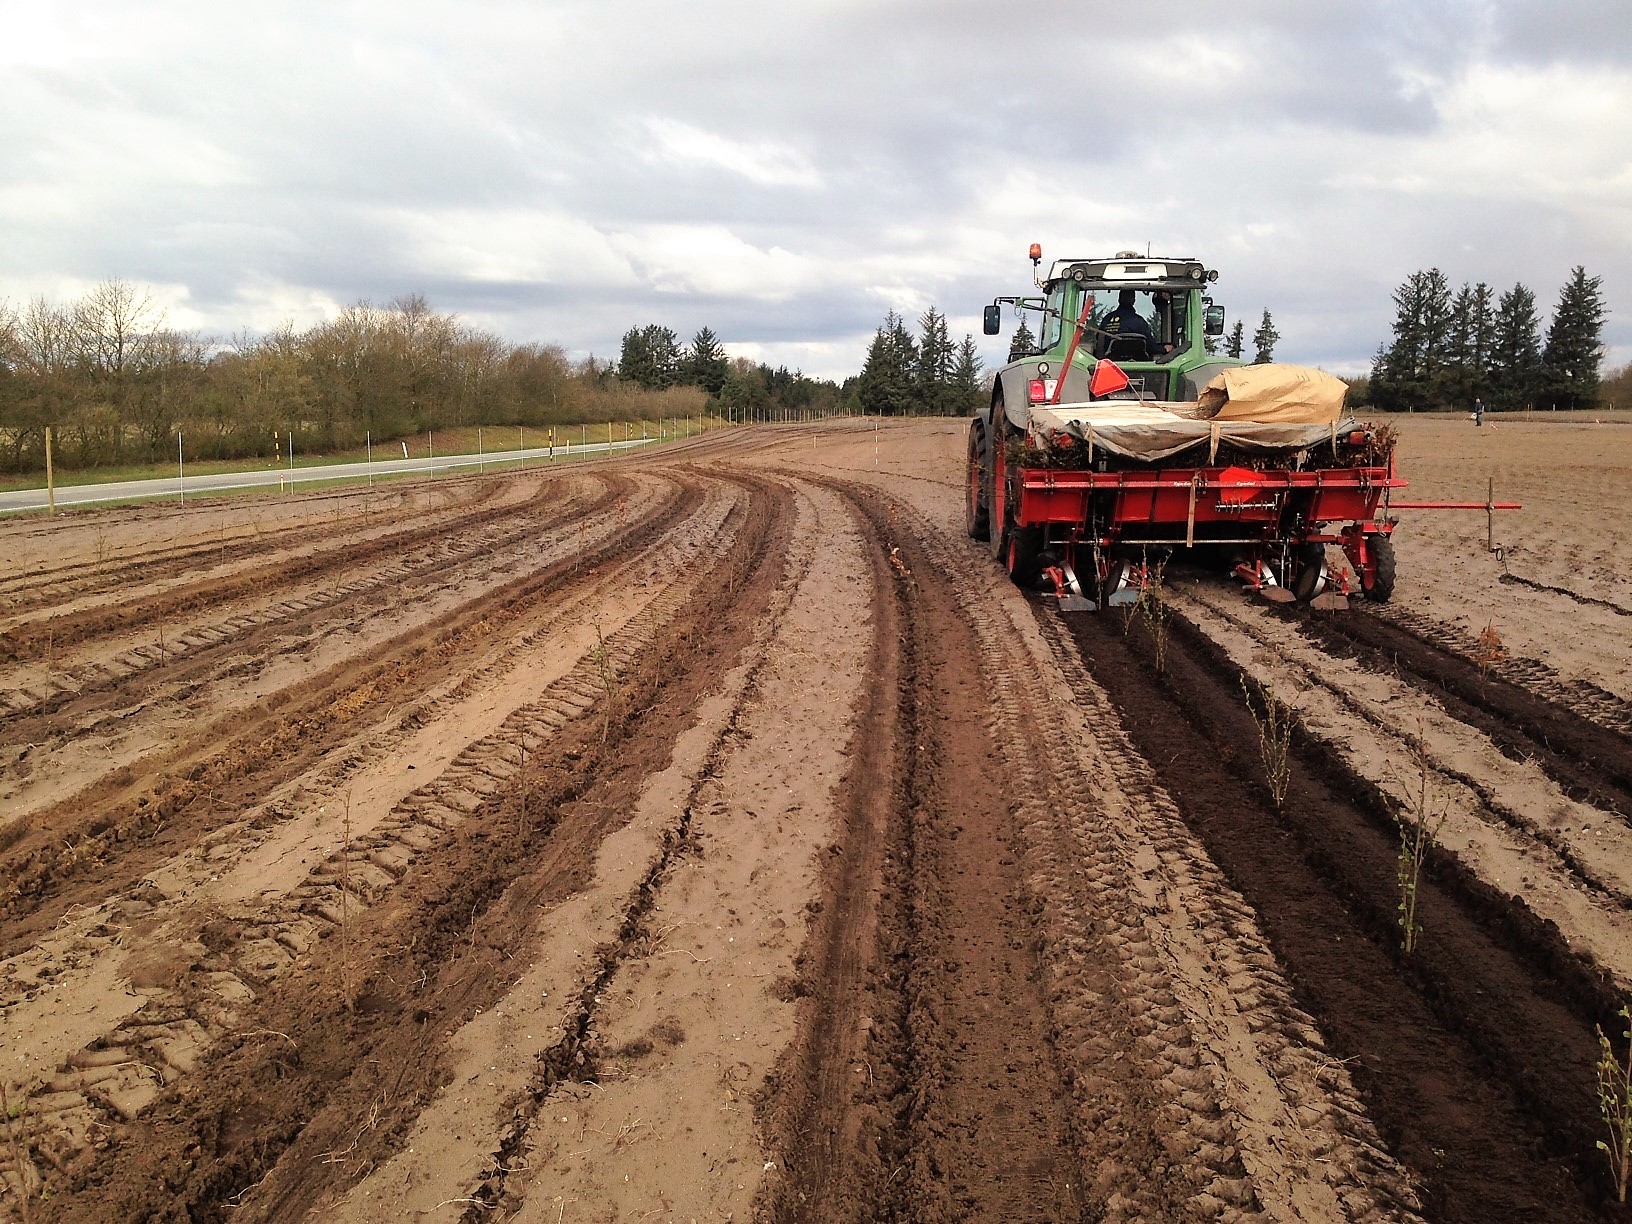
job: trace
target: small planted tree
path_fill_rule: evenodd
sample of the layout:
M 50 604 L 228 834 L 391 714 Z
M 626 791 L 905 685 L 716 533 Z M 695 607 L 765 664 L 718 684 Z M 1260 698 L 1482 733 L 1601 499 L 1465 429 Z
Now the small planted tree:
M 1423 929 L 1417 919 L 1421 868 L 1445 822 L 1447 813 L 1443 806 L 1436 807 L 1430 784 L 1431 765 L 1420 732 L 1411 745 L 1417 767 L 1416 789 L 1410 793 L 1408 802 L 1396 816 L 1399 831 L 1400 845 L 1397 861 L 1397 878 L 1399 890 L 1398 919 L 1402 934 L 1402 950 L 1407 956 L 1412 953 Z
M 1595 1146 L 1607 1156 L 1619 1203 L 1626 1203 L 1629 1173 L 1632 1169 L 1632 1011 L 1623 1005 L 1618 1014 L 1628 1026 L 1621 1034 L 1627 1044 L 1626 1058 L 1619 1058 L 1600 1026 L 1596 1029 L 1601 1051 L 1597 1067 L 1598 1104 L 1601 1116 L 1610 1133 L 1609 1141 L 1598 1140 Z
M 1272 686 L 1266 682 L 1260 687 L 1261 707 L 1254 702 L 1252 689 L 1243 675 L 1241 685 L 1248 709 L 1258 730 L 1261 757 L 1267 786 L 1277 810 L 1281 809 L 1289 788 L 1291 764 L 1290 760 L 1293 717 L 1291 708 L 1276 695 Z
M 1152 567 L 1146 558 L 1141 567 L 1144 582 L 1137 605 L 1140 616 L 1151 637 L 1155 667 L 1158 674 L 1165 674 L 1170 609 L 1165 597 L 1162 569 L 1160 565 Z

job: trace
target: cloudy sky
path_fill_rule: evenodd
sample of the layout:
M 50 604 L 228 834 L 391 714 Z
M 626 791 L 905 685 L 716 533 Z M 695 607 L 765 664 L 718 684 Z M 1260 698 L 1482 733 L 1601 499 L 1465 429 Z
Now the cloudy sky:
M 1136 249 L 1199 256 L 1221 270 L 1215 296 L 1252 329 L 1266 306 L 1282 334 L 1278 358 L 1359 373 L 1388 331 L 1391 291 L 1411 271 L 1438 265 L 1453 283 L 1529 284 L 1548 314 L 1573 264 L 1603 278 L 1610 366 L 1632 361 L 1632 0 L 1348 0 L 1008 4 L 985 0 L 731 0 L 580 2 L 61 0 L 10 6 L 0 47 L 0 300 L 69 300 L 108 276 L 148 285 L 173 324 L 216 336 L 317 321 L 348 303 L 416 294 L 512 341 L 539 340 L 611 357 L 630 325 L 711 326 L 735 353 L 839 379 L 855 371 L 885 311 L 945 310 L 956 334 L 977 333 L 982 302 L 1029 288 L 1028 243 L 1040 241 L 1048 258 Z

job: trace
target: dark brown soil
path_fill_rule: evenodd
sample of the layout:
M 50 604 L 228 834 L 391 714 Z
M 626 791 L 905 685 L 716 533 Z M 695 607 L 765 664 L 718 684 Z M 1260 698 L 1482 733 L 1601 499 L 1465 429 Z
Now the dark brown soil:
M 1593 1162 L 1595 1021 L 1603 1018 L 1602 999 L 1588 984 L 1539 972 L 1530 948 L 1516 947 L 1486 907 L 1501 899 L 1470 895 L 1457 886 L 1454 863 L 1429 869 L 1418 889 L 1422 938 L 1411 957 L 1402 956 L 1395 910 L 1398 840 L 1387 814 L 1361 800 L 1373 788 L 1341 770 L 1329 748 L 1306 739 L 1299 743 L 1291 788 L 1279 813 L 1261 782 L 1258 733 L 1243 700 L 1238 669 L 1175 618 L 1168 640 L 1165 674 L 1158 675 L 1144 628 L 1124 634 L 1119 616 L 1074 619 L 1071 632 L 1145 755 L 1164 764 L 1163 777 L 1189 823 L 1236 886 L 1253 904 L 1299 995 L 1359 1084 L 1387 1141 L 1422 1181 L 1431 1217 L 1447 1221 L 1593 1220 L 1607 1211 L 1605 1178 Z

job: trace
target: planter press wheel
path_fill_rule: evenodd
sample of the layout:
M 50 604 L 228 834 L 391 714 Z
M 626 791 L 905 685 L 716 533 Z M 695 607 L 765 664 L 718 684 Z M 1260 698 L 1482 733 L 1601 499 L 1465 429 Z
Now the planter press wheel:
M 966 527 L 969 537 L 978 540 L 987 540 L 990 528 L 989 504 L 986 484 L 984 435 L 978 421 L 973 421 L 968 431 L 966 481 Z
M 1396 572 L 1396 560 L 1392 539 L 1388 536 L 1379 534 L 1371 537 L 1368 547 L 1375 557 L 1375 573 L 1372 585 L 1364 591 L 1367 598 L 1375 602 L 1387 602 L 1394 592 Z
M 1322 575 L 1326 566 L 1326 550 L 1323 544 L 1310 543 L 1301 545 L 1295 550 L 1295 570 L 1290 586 L 1291 592 L 1299 603 L 1307 603 L 1320 593 Z
M 1018 585 L 1030 587 L 1036 585 L 1042 573 L 1041 555 L 1043 540 L 1043 530 L 1038 527 L 1018 527 L 1011 524 L 1008 533 L 1008 550 L 1004 561 L 1012 580 Z

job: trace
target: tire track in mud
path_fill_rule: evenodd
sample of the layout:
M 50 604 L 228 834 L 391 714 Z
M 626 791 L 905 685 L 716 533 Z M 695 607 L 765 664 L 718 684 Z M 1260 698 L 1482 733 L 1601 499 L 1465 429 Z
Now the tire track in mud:
M 585 569 L 612 562 L 695 511 L 703 496 L 695 484 L 676 488 L 643 519 L 615 528 L 597 543 L 489 591 L 433 624 L 418 626 L 271 699 L 264 706 L 220 719 L 205 733 L 117 772 L 71 799 L 29 816 L 26 827 L 0 862 L 7 882 L 0 909 L 9 920 L 0 955 L 9 955 L 56 917 L 83 890 L 96 890 L 93 901 L 106 891 L 126 887 L 157 861 L 184 845 L 216 811 L 241 810 L 347 738 L 366 711 L 402 706 L 491 646 L 489 641 L 506 626 L 582 578 Z M 75 881 L 65 897 L 63 884 Z
M 500 570 L 518 560 L 505 551 L 520 551 L 538 534 L 578 529 L 630 491 L 628 482 L 609 482 L 597 496 L 569 504 L 564 512 L 515 509 L 510 513 L 523 521 L 488 537 L 475 525 L 457 534 L 410 532 L 416 542 L 430 541 L 430 547 L 355 578 L 241 611 L 221 620 L 176 625 L 170 635 L 163 633 L 170 616 L 307 582 L 330 573 L 365 568 L 383 554 L 399 551 L 402 545 L 390 539 L 352 549 L 329 550 L 300 560 L 282 572 L 278 563 L 219 584 L 210 582 L 114 611 L 84 619 L 72 641 L 112 633 L 123 639 L 151 624 L 160 629 L 154 642 L 64 668 L 60 675 L 25 687 L 0 690 L 0 746 L 52 737 L 70 721 L 122 716 L 122 709 L 107 693 L 132 685 L 145 673 L 164 668 L 162 679 L 170 688 L 234 673 L 220 669 L 220 657 L 246 653 L 258 643 L 308 630 L 305 646 L 328 625 L 335 624 L 348 606 L 364 605 L 387 589 L 396 597 L 412 592 L 423 598 L 470 581 L 469 569 Z M 37 627 L 36 638 L 57 631 L 57 617 Z M 247 657 L 238 667 L 241 671 L 255 665 Z M 141 702 L 146 695 L 138 690 L 131 699 Z
M 1486 734 L 1510 759 L 1534 761 L 1569 796 L 1632 821 L 1632 738 L 1545 697 L 1478 666 L 1477 657 L 1449 650 L 1412 629 L 1355 609 L 1341 616 L 1322 615 L 1307 608 L 1278 605 L 1275 613 L 1296 623 L 1305 637 L 1338 656 L 1355 658 L 1374 670 L 1403 672 L 1436 697 L 1453 716 Z
M 415 865 L 512 784 L 531 754 L 548 751 L 555 734 L 603 700 L 695 592 L 679 583 L 658 594 L 637 619 L 605 640 L 529 703 L 512 712 L 496 731 L 465 746 L 442 773 L 398 802 L 367 835 L 338 846 L 300 884 L 252 916 L 221 916 L 200 933 L 204 943 L 189 954 L 188 990 L 146 989 L 150 1001 L 113 1031 L 98 1038 L 55 1072 L 23 1107 L 36 1115 L 32 1144 L 53 1168 L 68 1169 L 91 1136 L 127 1122 L 200 1063 L 207 1048 L 237 1030 L 240 1011 L 273 986 L 284 971 L 324 940 L 333 939 L 380 904 Z M 727 550 L 737 528 L 718 522 L 664 558 L 665 569 L 680 573 L 699 562 L 716 563 Z M 143 888 L 145 905 L 173 903 L 150 883 Z
M 1235 597 L 1197 585 L 1178 605 L 1200 630 L 1228 649 L 1227 636 L 1238 635 L 1275 656 L 1272 669 L 1290 675 L 1290 691 L 1308 690 L 1291 700 L 1308 715 L 1311 692 L 1342 711 L 1334 724 L 1330 711 L 1316 715 L 1325 725 L 1320 735 L 1349 743 L 1371 743 L 1371 758 L 1357 761 L 1351 746 L 1346 756 L 1351 767 L 1397 798 L 1426 771 L 1452 819 L 1441 841 L 1459 841 L 1470 869 L 1487 879 L 1514 881 L 1527 892 L 1522 903 L 1564 928 L 1621 981 L 1632 981 L 1632 966 L 1619 951 L 1632 907 L 1632 873 L 1626 864 L 1628 821 L 1609 807 L 1590 807 L 1536 757 L 1512 753 L 1477 723 L 1458 717 L 1458 701 L 1406 669 L 1380 666 L 1363 652 L 1324 652 L 1321 635 L 1306 635 L 1303 617 L 1287 617 L 1264 605 L 1239 605 Z M 1479 827 L 1506 830 L 1494 848 L 1474 838 Z M 1463 825 L 1454 797 L 1458 790 L 1467 793 L 1470 825 Z M 1397 702 L 1420 701 L 1413 731 Z M 1266 669 L 1253 662 L 1254 683 L 1266 683 Z M 1532 770 L 1549 784 L 1538 792 Z M 1597 923 L 1582 913 L 1596 910 Z M 1579 778 L 1579 766 L 1565 776 Z
M 992 756 L 975 764 L 994 778 L 1026 891 L 1023 925 L 1041 980 L 1028 991 L 1045 1020 L 1057 1068 L 1040 1085 L 1069 1106 L 1066 1130 L 1085 1178 L 1065 1215 L 1100 1220 L 1251 1214 L 1312 1220 L 1410 1218 L 1413 1193 L 1350 1093 L 1345 1069 L 1328 1056 L 1253 929 L 1250 911 L 1205 860 L 1142 759 L 1091 709 L 1096 691 L 1067 643 L 1038 641 L 1030 612 L 1007 585 L 975 578 L 991 568 L 968 547 L 949 547 L 938 531 L 896 503 L 888 503 L 902 558 L 926 589 L 914 608 L 943 606 L 968 627 L 946 638 L 976 642 Z M 925 1009 L 910 1008 L 874 1055 L 894 1046 L 893 1064 L 905 1068 L 900 1088 L 847 1105 L 840 1160 L 865 1171 L 899 1150 L 912 1154 L 906 1192 L 890 1188 L 882 1203 L 903 1218 L 949 1209 L 936 1159 L 966 1154 L 937 1127 L 933 1093 L 946 1085 L 937 1068 L 913 1083 L 913 1051 L 936 1052 L 932 1031 L 918 1048 L 912 1021 L 936 1010 L 935 991 L 912 982 Z M 773 1218 L 797 1219 L 823 1207 L 781 1201 Z M 794 1126 L 789 1150 L 817 1138 Z M 905 967 L 934 980 L 935 967 L 914 962 Z M 867 1126 L 883 1130 L 868 1146 Z
M 650 917 L 659 906 L 665 881 L 686 856 L 701 853 L 693 830 L 699 814 L 718 799 L 715 790 L 750 706 L 760 699 L 764 675 L 778 646 L 780 624 L 808 569 L 811 541 L 790 537 L 785 561 L 778 566 L 762 565 L 760 581 L 771 588 L 761 610 L 743 623 L 754 639 L 743 643 L 740 650 L 748 655 L 748 667 L 718 728 L 714 731 L 673 823 L 661 830 L 658 853 L 630 894 L 613 938 L 599 949 L 564 1023 L 562 1037 L 535 1058 L 533 1071 L 518 1096 L 512 1115 L 491 1156 L 488 1171 L 469 1191 L 461 1219 L 473 1223 L 495 1210 L 513 1215 L 523 1200 L 509 1191 L 511 1174 L 524 1169 L 540 1113 L 551 1096 L 564 1084 L 591 1084 L 597 1079 L 600 1045 L 596 1030 L 604 999 L 623 966 L 647 950 L 653 941 Z M 791 580 L 775 581 L 778 568 L 793 576 Z
M 1240 670 L 1186 621 L 1173 617 L 1164 674 L 1158 674 L 1142 629 L 1125 636 L 1114 617 L 1075 619 L 1068 628 L 1146 757 L 1166 761 L 1169 786 L 1187 821 L 1258 912 L 1270 942 L 1334 1048 L 1350 1065 L 1383 1134 L 1421 1183 L 1428 1212 L 1443 1220 L 1591 1220 L 1606 1203 L 1592 1145 L 1600 1125 L 1594 1111 L 1595 1022 L 1607 1022 L 1614 1006 L 1592 974 L 1549 932 L 1442 854 L 1435 855 L 1418 888 L 1419 918 L 1426 932 L 1409 959 L 1397 952 L 1397 834 L 1387 799 L 1341 764 L 1336 750 L 1302 734 L 1290 791 L 1278 813 L 1259 780 L 1256 729 L 1240 695 Z
M 192 1089 L 200 1074 L 184 1077 L 119 1134 L 111 1150 L 67 1179 L 58 1205 L 64 1219 L 181 1211 L 196 1219 L 288 1218 L 336 1180 L 350 1181 L 388 1151 L 440 1080 L 437 1051 L 448 1033 L 500 994 L 516 972 L 514 936 L 538 905 L 578 884 L 605 832 L 620 820 L 616 794 L 635 786 L 684 711 L 653 717 L 659 699 L 708 682 L 717 657 L 732 650 L 732 633 L 714 629 L 720 613 L 750 609 L 767 594 L 751 577 L 782 557 L 769 493 L 755 481 L 740 481 L 750 495 L 732 513 L 727 542 L 700 555 L 716 557 L 673 593 L 668 615 L 631 623 L 626 639 L 608 639 L 607 655 L 630 661 L 609 702 L 599 659 L 586 662 L 503 735 L 531 735 L 528 719 L 578 709 L 588 688 L 595 700 L 561 724 L 549 753 L 532 752 L 522 767 L 518 742 L 467 747 L 483 770 L 514 770 L 478 798 L 469 775 L 441 778 L 429 804 L 410 803 L 404 820 L 449 822 L 432 857 L 421 852 L 386 895 L 368 899 L 356 881 L 342 889 L 335 861 L 313 881 L 325 905 L 297 912 L 295 920 L 323 919 L 332 934 L 317 938 L 278 978 L 278 988 L 245 1003 L 233 1035 L 203 1061 L 211 1089 Z M 344 939 L 334 933 L 332 908 L 343 893 L 359 902 Z M 534 816 L 522 821 L 524 794 L 532 795 Z M 258 1186 L 235 1213 L 230 1205 Z M 356 966 L 347 990 L 344 970 Z
M 984 716 L 985 694 L 970 629 L 937 589 L 933 565 L 912 538 L 897 529 L 895 508 L 866 489 L 818 479 L 849 499 L 866 522 L 873 568 L 874 679 L 845 790 L 844 840 L 829 878 L 821 920 L 806 948 L 802 992 L 814 1000 L 789 1066 L 789 1084 L 768 1111 L 788 1176 L 770 1192 L 757 1214 L 776 1220 L 889 1219 L 927 1221 L 969 1218 L 1052 1221 L 1084 1218 L 1083 1182 L 1050 1033 L 1021 871 L 1001 789 L 979 766 L 993 753 Z
M 217 570 L 264 556 L 276 532 L 263 531 L 257 524 L 247 531 L 239 526 L 232 541 L 222 538 L 155 549 L 131 557 L 125 549 L 118 558 L 71 562 L 51 567 L 36 567 L 9 579 L 0 579 L 0 605 L 5 619 L 25 620 L 28 613 L 113 591 L 134 581 L 146 586 L 198 572 Z M 423 515 L 414 526 L 395 531 L 396 540 L 431 538 L 426 532 L 458 530 L 519 508 L 501 496 L 505 486 L 495 482 L 474 489 L 472 501 Z M 338 522 L 317 517 L 298 524 L 304 546 L 320 546 L 333 539 L 344 539 L 377 525 L 377 516 L 403 513 L 411 492 L 394 490 L 394 507 L 369 506 Z M 546 490 L 541 489 L 528 500 L 538 500 Z
M 1632 736 L 1632 703 L 1584 679 L 1569 679 L 1539 660 L 1519 656 L 1493 661 L 1487 671 L 1544 702 L 1563 707 L 1587 721 L 1623 736 Z M 1473 636 L 1433 618 L 1393 605 L 1367 610 L 1372 624 L 1387 623 L 1406 637 L 1437 647 L 1451 662 L 1454 669 L 1457 662 L 1478 670 L 1470 661 L 1480 655 L 1481 647 Z

